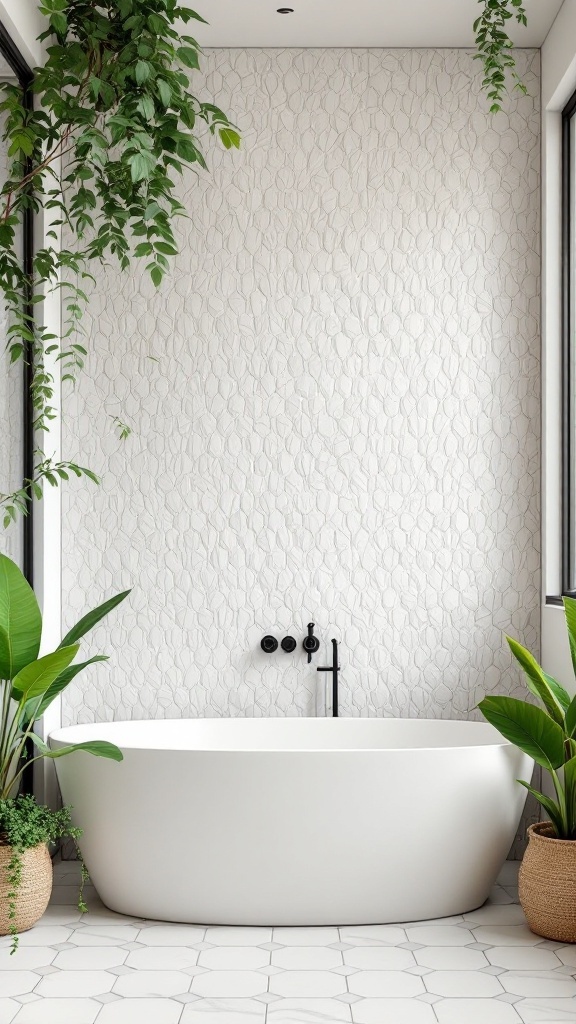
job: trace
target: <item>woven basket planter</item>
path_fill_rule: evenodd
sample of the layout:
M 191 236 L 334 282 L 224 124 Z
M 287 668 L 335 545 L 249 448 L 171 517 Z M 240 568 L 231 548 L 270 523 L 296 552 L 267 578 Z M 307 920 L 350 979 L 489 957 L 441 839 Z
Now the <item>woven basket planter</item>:
M 51 859 L 46 844 L 41 844 L 26 850 L 21 854 L 22 862 L 22 876 L 16 899 L 16 917 L 14 923 L 18 933 L 28 930 L 39 920 L 46 910 L 51 895 L 53 871 Z M 10 930 L 10 922 L 8 916 L 8 894 L 11 888 L 7 880 L 8 867 L 12 854 L 12 847 L 0 845 L 0 935 L 7 935 Z
M 529 843 L 519 872 L 519 898 L 530 928 L 533 932 L 546 938 L 562 942 L 576 943 L 576 840 L 556 840 L 550 822 L 540 822 L 529 827 L 528 832 Z

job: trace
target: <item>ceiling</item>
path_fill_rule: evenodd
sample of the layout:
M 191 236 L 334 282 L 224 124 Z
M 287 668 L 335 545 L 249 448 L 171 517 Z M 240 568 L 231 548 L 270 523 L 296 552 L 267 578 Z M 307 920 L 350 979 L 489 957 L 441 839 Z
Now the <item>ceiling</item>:
M 196 24 L 187 31 L 197 37 L 203 47 L 468 47 L 473 45 L 472 25 L 479 12 L 478 0 L 218 0 L 185 0 L 186 4 L 194 9 L 211 23 L 207 26 Z M 525 29 L 510 20 L 512 38 L 516 45 L 527 47 L 541 46 L 563 0 L 525 0 L 529 26 Z M 282 15 L 276 12 L 280 6 L 294 7 L 294 14 Z

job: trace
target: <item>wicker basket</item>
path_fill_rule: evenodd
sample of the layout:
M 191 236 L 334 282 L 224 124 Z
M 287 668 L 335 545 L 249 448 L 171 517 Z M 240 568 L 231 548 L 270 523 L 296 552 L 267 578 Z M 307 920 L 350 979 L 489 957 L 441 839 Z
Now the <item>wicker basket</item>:
M 24 851 L 22 855 L 22 877 L 16 900 L 16 913 L 15 924 L 17 932 L 22 932 L 31 928 L 45 912 L 51 895 L 53 870 L 50 856 L 46 844 L 39 845 Z M 0 935 L 8 935 L 10 928 L 8 898 L 10 887 L 7 876 L 9 863 L 12 855 L 12 847 L 0 845 Z
M 519 872 L 519 898 L 530 928 L 533 932 L 546 938 L 562 942 L 576 943 L 576 841 L 556 839 L 550 822 L 540 822 L 529 827 L 528 832 L 529 843 Z

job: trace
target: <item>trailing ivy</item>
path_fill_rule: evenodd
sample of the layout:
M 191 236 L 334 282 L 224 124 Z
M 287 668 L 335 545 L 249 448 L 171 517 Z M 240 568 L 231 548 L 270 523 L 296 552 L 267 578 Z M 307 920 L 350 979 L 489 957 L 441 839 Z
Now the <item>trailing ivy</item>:
M 527 90 L 516 71 L 514 58 L 512 52 L 513 44 L 506 30 L 507 22 L 513 18 L 522 25 L 526 27 L 527 21 L 523 0 L 478 0 L 482 5 L 482 13 L 473 26 L 477 51 L 475 58 L 482 61 L 484 74 L 482 86 L 491 102 L 490 112 L 500 112 L 506 88 L 507 74 L 511 74 L 514 83 L 514 88 L 526 94 Z
M 170 0 L 54 0 L 43 0 L 39 7 L 48 24 L 41 38 L 48 43 L 45 64 L 34 72 L 35 109 L 27 110 L 20 87 L 9 83 L 1 86 L 10 169 L 0 193 L 0 286 L 10 320 L 8 348 L 12 360 L 28 359 L 34 367 L 31 386 L 37 436 L 41 438 L 54 415 L 54 379 L 47 366 L 47 355 L 61 362 L 63 380 L 74 381 L 87 354 L 81 321 L 87 299 L 86 288 L 94 278 L 95 267 L 112 259 L 125 271 L 134 259 L 143 259 L 154 285 L 159 286 L 178 250 L 174 230 L 175 220 L 186 212 L 175 196 L 175 182 L 189 168 L 207 168 L 196 132 L 200 122 L 228 149 L 241 145 L 238 133 L 219 106 L 197 99 L 190 90 L 190 75 L 199 68 L 201 51 L 196 39 L 184 31 L 187 23 L 205 21 L 199 14 Z M 82 466 L 52 459 L 39 441 L 34 475 L 13 495 L 0 495 L 5 525 L 27 510 L 29 500 L 41 497 L 45 482 L 56 485 L 72 473 L 96 477 Z M 25 210 L 44 211 L 51 224 L 45 245 L 35 253 L 31 277 L 22 266 L 18 250 L 19 227 Z M 60 290 L 65 314 L 63 337 L 59 339 L 26 310 L 26 299 L 38 311 L 47 292 Z M 126 436 L 129 429 L 118 419 L 119 436 Z

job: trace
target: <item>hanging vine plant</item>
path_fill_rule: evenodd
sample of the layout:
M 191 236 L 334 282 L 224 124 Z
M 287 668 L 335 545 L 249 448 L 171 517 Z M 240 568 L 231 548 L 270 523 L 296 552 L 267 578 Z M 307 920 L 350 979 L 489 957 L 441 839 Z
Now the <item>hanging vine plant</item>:
M 200 67 L 200 48 L 195 37 L 181 32 L 186 23 L 205 21 L 198 13 L 168 0 L 45 0 L 39 6 L 47 21 L 45 64 L 34 72 L 34 110 L 27 109 L 20 87 L 3 83 L 0 109 L 6 118 L 4 136 L 10 161 L 8 177 L 0 192 L 0 284 L 9 320 L 8 346 L 11 360 L 30 359 L 33 368 L 31 385 L 36 437 L 41 439 L 54 415 L 54 379 L 46 364 L 49 356 L 61 364 L 62 379 L 74 381 L 87 355 L 80 322 L 96 267 L 113 259 L 124 271 L 136 260 L 144 260 L 153 283 L 159 286 L 177 250 L 174 221 L 186 212 L 174 195 L 176 182 L 188 168 L 207 168 L 195 130 L 202 121 L 227 149 L 240 146 L 239 134 L 221 109 L 192 95 L 189 76 Z M 73 474 L 97 479 L 92 471 L 75 463 L 55 461 L 40 440 L 36 449 L 34 474 L 16 493 L 0 495 L 5 526 L 27 510 L 30 499 L 42 497 L 44 483 L 55 485 Z M 18 233 L 25 209 L 44 212 L 51 224 L 44 246 L 34 254 L 32 274 L 28 277 L 18 255 Z M 61 290 L 65 317 L 63 337 L 59 339 L 27 311 L 27 297 L 33 310 L 40 310 L 47 291 Z M 117 417 L 115 425 L 121 437 L 129 429 Z
M 48 23 L 42 39 L 48 41 L 45 65 L 36 69 L 33 87 L 36 98 L 33 111 L 27 109 L 19 86 L 1 84 L 10 170 L 0 194 L 0 287 L 10 322 L 8 346 L 12 360 L 29 359 L 33 369 L 31 387 L 36 437 L 41 439 L 53 417 L 54 379 L 45 362 L 49 356 L 61 363 L 63 380 L 74 381 L 86 358 L 81 321 L 95 267 L 114 259 L 123 271 L 142 258 L 155 285 L 159 286 L 176 252 L 175 221 L 186 212 L 174 194 L 176 180 L 189 168 L 207 168 L 195 130 L 202 121 L 227 149 L 240 146 L 240 136 L 221 108 L 196 98 L 190 90 L 190 74 L 199 68 L 201 51 L 197 40 L 179 29 L 190 21 L 205 22 L 199 14 L 168 0 L 45 0 L 39 6 Z M 474 24 L 477 58 L 483 62 L 483 85 L 493 113 L 501 110 L 510 74 L 520 92 L 527 92 L 516 71 L 507 22 L 527 23 L 523 0 L 479 0 L 483 10 Z M 72 462 L 54 461 L 40 440 L 36 449 L 34 474 L 14 494 L 0 494 L 5 527 L 28 509 L 30 500 L 42 497 L 44 483 L 55 485 L 73 474 L 98 480 L 91 470 Z M 24 210 L 44 211 L 53 223 L 45 244 L 34 256 L 32 274 L 28 277 L 18 255 L 18 231 Z M 63 338 L 54 337 L 27 309 L 26 296 L 33 310 L 40 310 L 47 291 L 61 289 L 65 314 Z M 118 417 L 112 417 L 119 436 L 124 439 L 131 429 Z M 60 245 L 60 230 L 71 243 Z
M 482 86 L 491 102 L 490 111 L 494 113 L 501 110 L 507 87 L 507 76 L 511 75 L 514 82 L 514 88 L 526 94 L 526 87 L 517 74 L 512 50 L 514 45 L 506 30 L 508 21 L 514 19 L 523 26 L 528 25 L 523 0 L 479 0 L 482 6 L 482 12 L 473 25 L 477 50 L 476 59 L 482 60 L 484 75 Z

